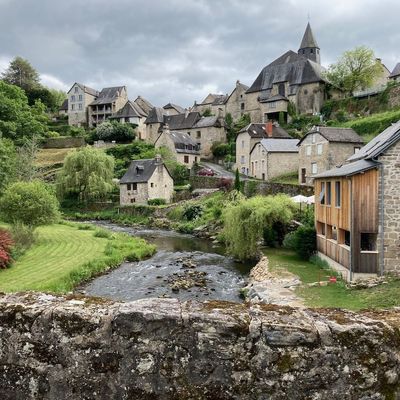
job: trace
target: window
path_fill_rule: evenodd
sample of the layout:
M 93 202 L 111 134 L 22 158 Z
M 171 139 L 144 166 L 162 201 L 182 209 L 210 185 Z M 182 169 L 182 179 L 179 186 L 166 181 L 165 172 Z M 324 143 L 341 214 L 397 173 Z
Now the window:
M 137 190 L 137 183 L 132 183 L 132 190 Z
M 278 91 L 279 95 L 283 96 L 287 95 L 285 93 L 285 85 L 286 84 L 282 83 L 278 85 Z
M 265 166 L 263 165 L 265 164 L 264 161 L 264 160 L 261 161 L 262 165 L 262 169 L 263 171 Z
M 361 233 L 361 251 L 376 251 L 376 241 L 377 235 L 373 233 Z
M 201 131 L 197 131 L 196 134 L 196 138 L 201 138 Z
M 79 103 L 78 105 L 78 109 L 81 110 L 83 109 L 82 104 L 83 103 Z
M 350 232 L 346 230 L 345 232 L 344 239 L 344 244 L 348 246 L 352 245 L 351 244 L 351 237 Z
M 243 103 L 242 102 L 240 106 L 242 111 L 243 110 L 245 109 L 245 104 Z
M 241 164 L 244 164 L 245 162 L 245 156 L 242 155 L 241 158 Z
M 188 132 L 187 133 L 190 137 L 190 132 Z
M 301 171 L 301 183 L 304 184 L 306 183 L 306 168 L 302 168 Z
M 306 155 L 309 156 L 311 155 L 311 146 L 309 145 L 307 146 L 306 147 Z
M 326 205 L 331 205 L 331 182 L 327 182 L 326 185 Z
M 311 167 L 312 171 L 312 174 L 317 174 L 318 169 L 317 167 L 317 163 L 312 163 L 311 165 L 312 169 Z
M 321 191 L 319 196 L 320 204 L 325 204 L 325 182 L 321 182 Z
M 75 86 L 74 91 L 76 94 L 78 92 L 78 88 L 79 87 Z
M 150 182 L 152 183 L 150 185 L 152 189 L 154 187 L 154 183 Z
M 195 157 L 195 161 L 197 164 L 198 159 L 196 155 Z
M 265 173 L 262 173 L 262 180 L 265 180 Z
M 316 135 L 314 134 L 311 135 L 312 143 L 315 144 L 316 142 Z
M 184 158 L 184 163 L 188 164 L 189 162 L 189 156 L 185 155 Z
M 242 150 L 245 146 L 245 143 L 243 139 L 242 142 Z
M 131 203 L 135 203 L 136 199 L 134 198 L 133 197 L 130 201 Z
M 359 152 L 361 148 L 359 147 L 354 147 L 354 154 L 358 153 Z
M 341 207 L 341 185 L 340 181 L 336 181 L 335 184 L 335 207 Z
M 269 105 L 270 110 L 271 109 L 275 109 L 277 104 L 277 102 L 270 102 Z
M 78 97 L 79 101 L 82 101 L 83 100 L 83 96 L 80 94 Z
M 75 100 L 75 95 L 72 95 L 71 97 L 71 101 L 74 102 Z
M 317 144 L 317 155 L 321 155 L 322 154 L 323 146 L 322 144 Z
M 313 49 L 310 49 L 310 53 L 313 54 L 314 50 L 313 52 Z
M 71 110 L 75 110 L 75 106 L 73 103 L 71 106 Z

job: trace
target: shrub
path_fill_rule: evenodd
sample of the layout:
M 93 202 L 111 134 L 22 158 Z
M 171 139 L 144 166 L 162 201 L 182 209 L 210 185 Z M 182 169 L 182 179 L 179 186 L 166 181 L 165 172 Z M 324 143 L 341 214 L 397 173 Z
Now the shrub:
M 136 134 L 134 128 L 129 124 L 125 123 L 125 124 L 115 121 L 111 122 L 107 121 L 99 125 L 96 129 L 94 134 L 94 138 L 106 141 L 126 142 L 130 142 L 135 139 Z
M 183 217 L 188 221 L 192 221 L 202 216 L 203 211 L 203 207 L 199 204 L 188 204 L 184 206 L 183 213 Z
M 10 232 L 14 242 L 14 246 L 12 250 L 12 255 L 14 259 L 18 258 L 22 255 L 35 243 L 37 239 L 37 235 L 35 233 L 33 228 L 20 222 L 17 222 L 11 226 Z
M 316 251 L 316 232 L 314 227 L 309 225 L 300 226 L 296 231 L 286 235 L 284 242 L 284 246 L 291 249 L 295 250 L 299 257 L 307 261 Z
M 230 145 L 228 144 L 218 142 L 214 142 L 211 148 L 214 157 L 223 157 L 229 154 L 230 152 Z
M 0 269 L 4 269 L 8 267 L 11 262 L 11 248 L 14 244 L 10 234 L 9 232 L 3 229 L 0 229 Z
M 168 168 L 171 173 L 175 185 L 182 185 L 186 183 L 188 181 L 190 173 L 186 166 L 179 164 L 177 164 L 172 167 L 174 168 Z
M 193 222 L 187 222 L 185 223 L 179 223 L 177 226 L 177 231 L 181 233 L 192 234 L 194 230 L 194 226 Z
M 230 190 L 232 187 L 232 179 L 228 178 L 225 178 L 223 177 L 219 179 L 216 186 L 218 187 L 216 188 L 222 188 L 226 190 Z
M 165 205 L 166 204 L 166 200 L 161 198 L 154 198 L 156 199 L 152 199 L 148 200 L 148 205 L 157 206 L 161 205 Z
M 97 229 L 96 229 L 93 235 L 95 237 L 100 238 L 104 238 L 108 239 L 111 238 L 112 234 L 111 232 L 105 229 L 99 229 L 101 228 Z
M 59 204 L 51 189 L 44 183 L 37 181 L 31 182 L 18 182 L 8 186 L 4 194 L 0 200 L 0 218 L 4 221 L 12 224 L 21 223 L 33 227 L 54 223 L 60 218 L 59 208 Z

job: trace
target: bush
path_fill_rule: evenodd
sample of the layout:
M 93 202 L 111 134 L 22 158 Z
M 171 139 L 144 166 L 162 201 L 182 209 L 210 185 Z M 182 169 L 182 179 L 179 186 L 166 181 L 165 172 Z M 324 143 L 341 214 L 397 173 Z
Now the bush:
M 231 189 L 233 184 L 232 179 L 228 178 L 225 178 L 223 177 L 219 179 L 216 186 L 218 187 L 216 188 L 222 188 L 228 191 Z
M 122 142 L 123 143 L 130 142 L 135 139 L 136 134 L 135 130 L 131 124 L 125 123 L 123 124 L 119 122 L 115 121 L 111 122 L 107 121 L 99 125 L 95 130 L 94 134 L 94 138 L 99 140 L 110 141 Z
M 181 233 L 192 234 L 194 230 L 194 226 L 193 222 L 187 222 L 185 223 L 179 223 L 177 226 L 177 231 Z
M 302 225 L 297 230 L 286 235 L 284 242 L 284 246 L 287 248 L 293 249 L 298 255 L 301 259 L 308 260 L 316 251 L 316 232 L 314 227 L 309 225 Z
M 37 235 L 35 233 L 33 228 L 20 222 L 17 222 L 11 226 L 10 232 L 14 242 L 14 246 L 12 250 L 12 255 L 14 260 L 19 258 L 22 255 L 35 243 L 37 239 Z
M 190 171 L 188 170 L 186 166 L 179 164 L 176 163 L 171 170 L 171 168 L 168 168 L 170 172 L 174 181 L 174 185 L 182 185 L 186 184 L 188 180 L 190 175 Z
M 214 157 L 224 157 L 230 153 L 230 145 L 228 144 L 218 142 L 214 142 L 211 148 Z
M 11 248 L 14 244 L 10 234 L 9 232 L 3 229 L 0 229 L 0 269 L 4 269 L 8 267 L 11 262 Z
M 161 198 L 154 198 L 156 199 L 152 199 L 148 200 L 148 205 L 155 206 L 164 205 L 166 204 L 166 200 Z
M 4 221 L 12 224 L 21 223 L 33 227 L 54 223 L 60 218 L 59 208 L 59 204 L 50 187 L 39 181 L 31 182 L 18 182 L 8 186 L 4 194 L 0 200 L 0 218 Z
M 192 221 L 202 216 L 203 211 L 203 207 L 201 205 L 197 204 L 188 204 L 184 206 L 183 213 L 183 217 L 188 221 Z
M 101 228 L 97 229 L 96 229 L 93 235 L 95 237 L 100 238 L 104 238 L 108 239 L 111 238 L 112 234 L 111 232 L 105 229 L 99 229 Z

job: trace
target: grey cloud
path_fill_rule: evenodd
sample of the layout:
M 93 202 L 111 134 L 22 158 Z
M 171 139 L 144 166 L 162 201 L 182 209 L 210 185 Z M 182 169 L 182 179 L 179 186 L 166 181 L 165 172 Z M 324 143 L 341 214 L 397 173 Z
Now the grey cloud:
M 394 0 L 375 1 L 371 0 L 302 1 L 292 0 L 275 1 L 269 0 L 152 0 L 93 0 L 64 2 L 51 0 L 0 0 L 0 60 L 20 55 L 28 59 L 46 78 L 46 82 L 62 82 L 67 86 L 77 81 L 99 88 L 112 85 L 127 84 L 130 98 L 140 94 L 159 106 L 171 101 L 187 106 L 204 97 L 211 90 L 223 93 L 231 92 L 237 78 L 250 85 L 263 67 L 288 49 L 297 50 L 307 22 L 307 14 L 310 14 L 313 29 L 322 51 L 322 60 L 325 65 L 334 62 L 343 51 L 362 44 L 372 47 L 390 70 L 400 58 L 397 50 L 400 37 L 397 23 L 400 4 Z

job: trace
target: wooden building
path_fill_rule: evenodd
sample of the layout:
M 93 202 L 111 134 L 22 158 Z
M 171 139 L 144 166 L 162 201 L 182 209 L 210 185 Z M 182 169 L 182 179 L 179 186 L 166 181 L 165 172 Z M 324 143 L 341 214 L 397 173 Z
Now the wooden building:
M 340 167 L 316 175 L 314 180 L 315 194 L 315 216 L 317 235 L 317 249 L 320 256 L 325 259 L 335 268 L 341 271 L 347 280 L 359 279 L 364 274 L 377 274 L 400 269 L 400 242 L 399 238 L 400 228 L 400 178 L 398 169 L 400 165 L 400 121 L 387 129 L 359 151 L 348 159 L 348 163 Z

